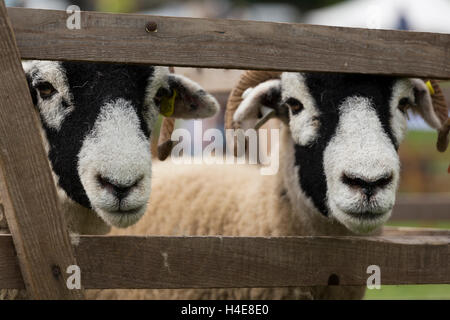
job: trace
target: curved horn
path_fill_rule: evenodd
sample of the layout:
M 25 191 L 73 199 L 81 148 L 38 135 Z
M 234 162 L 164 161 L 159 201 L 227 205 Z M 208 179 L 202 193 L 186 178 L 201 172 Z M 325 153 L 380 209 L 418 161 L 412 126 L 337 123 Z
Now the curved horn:
M 282 72 L 266 71 L 246 71 L 240 78 L 239 82 L 232 90 L 228 99 L 225 112 L 225 129 L 231 129 L 235 128 L 233 121 L 233 116 L 236 110 L 242 101 L 243 100 L 242 95 L 246 89 L 253 87 L 263 82 L 268 80 L 280 78 Z
M 450 117 L 444 124 L 439 131 L 437 146 L 438 151 L 443 152 L 445 152 L 448 147 L 450 138 Z
M 160 134 L 158 140 L 158 148 L 157 152 L 159 160 L 164 161 L 170 154 L 175 143 L 171 140 L 171 136 L 175 126 L 175 118 L 169 118 L 163 117 L 160 130 Z
M 447 104 L 445 100 L 445 97 L 441 89 L 437 80 L 429 80 L 433 88 L 434 92 L 431 96 L 434 109 L 439 119 L 443 124 L 447 121 L 448 117 L 448 109 Z
M 163 117 L 161 124 L 160 133 L 158 140 L 158 146 L 157 150 L 158 150 L 157 154 L 160 161 L 164 161 L 170 154 L 173 147 L 173 141 L 171 141 L 171 136 L 173 132 L 175 125 L 175 118 L 169 118 Z M 174 67 L 170 65 L 169 69 L 170 73 L 174 73 Z
M 431 95 L 433 107 L 441 123 L 443 124 L 439 131 L 437 146 L 438 151 L 445 152 L 448 147 L 449 143 L 450 125 L 450 118 L 448 118 L 448 107 L 446 102 L 445 97 L 441 89 L 437 80 L 429 80 L 434 91 Z

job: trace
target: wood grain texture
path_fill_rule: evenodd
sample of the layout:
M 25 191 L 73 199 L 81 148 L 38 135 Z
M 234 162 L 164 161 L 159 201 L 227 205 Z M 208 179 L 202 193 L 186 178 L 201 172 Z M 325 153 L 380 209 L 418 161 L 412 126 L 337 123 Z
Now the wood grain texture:
M 70 265 L 76 264 L 66 225 L 58 207 L 57 197 L 47 158 L 44 151 L 38 129 L 38 119 L 35 113 L 12 30 L 7 14 L 4 2 L 0 0 L 0 150 L 0 189 L 5 213 L 13 238 L 25 286 L 30 297 L 36 299 L 80 298 L 84 295 L 79 291 L 67 290 L 65 269 Z M 11 252 L 7 253 L 11 259 Z
M 374 264 L 381 267 L 381 284 L 415 284 L 450 283 L 449 255 L 450 251 L 450 236 L 448 230 L 439 234 L 407 236 L 403 235 L 372 237 L 283 237 L 274 238 L 254 237 L 181 237 L 81 236 L 79 244 L 76 248 L 76 254 L 82 273 L 82 283 L 85 288 L 201 288 L 224 287 L 271 287 L 313 285 L 326 285 L 331 274 L 336 274 L 341 285 L 365 285 L 368 277 L 367 267 Z M 0 260 L 4 258 L 6 248 L 11 245 L 10 236 L 0 235 Z M 1 266 L 0 273 L 7 271 L 13 275 L 14 263 L 11 259 Z M 17 280 L 0 279 L 0 287 L 13 284 L 18 285 Z
M 408 237 L 419 236 L 431 236 L 446 237 L 450 237 L 450 230 L 433 228 L 428 228 L 406 227 L 400 227 L 384 226 L 382 234 L 384 236 L 404 236 Z
M 450 78 L 450 35 L 446 34 L 377 30 L 281 23 L 210 19 L 177 18 L 141 15 L 111 14 L 88 12 L 81 12 L 81 30 L 69 30 L 66 26 L 67 14 L 63 11 L 57 11 L 11 8 L 7 10 L 11 17 L 21 55 L 25 59 L 73 60 L 130 63 L 219 68 L 299 71 L 320 71 L 377 74 L 386 74 L 435 78 Z M 145 26 L 150 21 L 157 22 L 157 32 L 146 33 Z

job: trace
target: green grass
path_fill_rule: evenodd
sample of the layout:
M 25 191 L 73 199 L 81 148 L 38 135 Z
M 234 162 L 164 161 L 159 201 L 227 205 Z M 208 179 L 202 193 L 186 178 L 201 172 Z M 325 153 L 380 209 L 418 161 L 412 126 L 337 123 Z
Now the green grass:
M 385 285 L 384 287 L 382 284 L 380 289 L 366 290 L 365 300 L 380 300 L 384 299 L 388 300 L 392 299 L 399 300 L 407 300 L 430 299 L 441 299 L 450 300 L 450 285 Z
M 420 148 L 424 146 L 430 146 L 434 147 L 437 137 L 437 133 L 434 131 L 411 130 L 410 130 L 407 133 L 405 141 L 412 145 L 414 147 Z
M 366 290 L 365 300 L 379 300 L 384 299 L 388 300 L 392 299 L 397 300 L 407 300 L 430 299 L 441 299 L 450 300 L 450 285 L 438 285 L 381 285 L 381 289 Z M 450 221 L 428 221 L 424 222 L 418 221 L 393 221 L 388 223 L 389 226 L 425 227 L 432 228 L 450 229 Z M 381 282 L 382 280 L 382 271 L 381 273 Z

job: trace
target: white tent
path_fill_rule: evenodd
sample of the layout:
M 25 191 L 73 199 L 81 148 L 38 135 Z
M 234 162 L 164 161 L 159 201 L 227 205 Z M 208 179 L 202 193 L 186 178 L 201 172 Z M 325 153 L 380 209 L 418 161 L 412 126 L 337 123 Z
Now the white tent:
M 305 18 L 305 23 L 326 25 L 369 28 L 390 29 L 404 29 L 405 25 L 410 30 L 429 32 L 433 32 L 450 33 L 450 0 L 351 0 L 339 4 L 310 12 Z
M 6 0 L 6 2 L 5 3 L 7 7 L 24 7 L 31 8 L 48 9 L 65 10 L 69 6 L 69 2 L 65 0 Z
M 26 0 L 25 3 L 25 7 L 31 8 L 48 9 L 62 10 L 66 10 L 69 5 L 70 5 L 68 1 L 64 0 Z

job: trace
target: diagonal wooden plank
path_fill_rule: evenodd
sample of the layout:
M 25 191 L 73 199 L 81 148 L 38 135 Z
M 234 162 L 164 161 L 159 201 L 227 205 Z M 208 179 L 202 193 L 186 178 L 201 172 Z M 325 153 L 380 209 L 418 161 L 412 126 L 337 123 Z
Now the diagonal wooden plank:
M 342 285 L 365 285 L 368 277 L 367 269 L 368 265 L 379 265 L 381 273 L 381 284 L 450 284 L 450 231 L 390 230 L 391 236 L 365 237 L 183 237 L 81 236 L 75 252 L 81 269 L 83 287 L 89 289 L 114 288 L 206 288 L 229 287 L 269 287 L 327 285 L 331 276 Z M 16 267 L 11 256 L 12 245 L 9 235 L 0 235 L 0 262 L 0 274 L 9 274 L 9 278 L 0 277 L 0 287 L 20 286 L 21 282 L 14 271 Z
M 43 148 L 38 129 L 38 118 L 34 111 L 24 72 L 22 68 L 19 54 L 5 6 L 4 1 L 0 0 L 0 157 L 0 189 L 5 213 L 13 238 L 25 286 L 30 297 L 36 299 L 74 299 L 84 297 L 81 290 L 69 290 L 66 286 L 66 268 L 76 263 L 64 218 L 59 210 L 56 193 L 48 162 Z
M 450 79 L 450 34 L 444 34 L 386 30 L 376 30 L 296 24 L 232 20 L 179 18 L 139 15 L 81 12 L 81 30 L 66 29 L 67 14 L 63 11 L 57 11 L 11 8 L 7 10 L 12 20 L 22 59 L 73 60 L 132 63 L 220 68 L 301 71 L 320 71 L 375 74 L 390 74 L 398 76 L 411 76 Z M 146 24 L 151 21 L 157 24 L 157 32 L 146 32 Z

